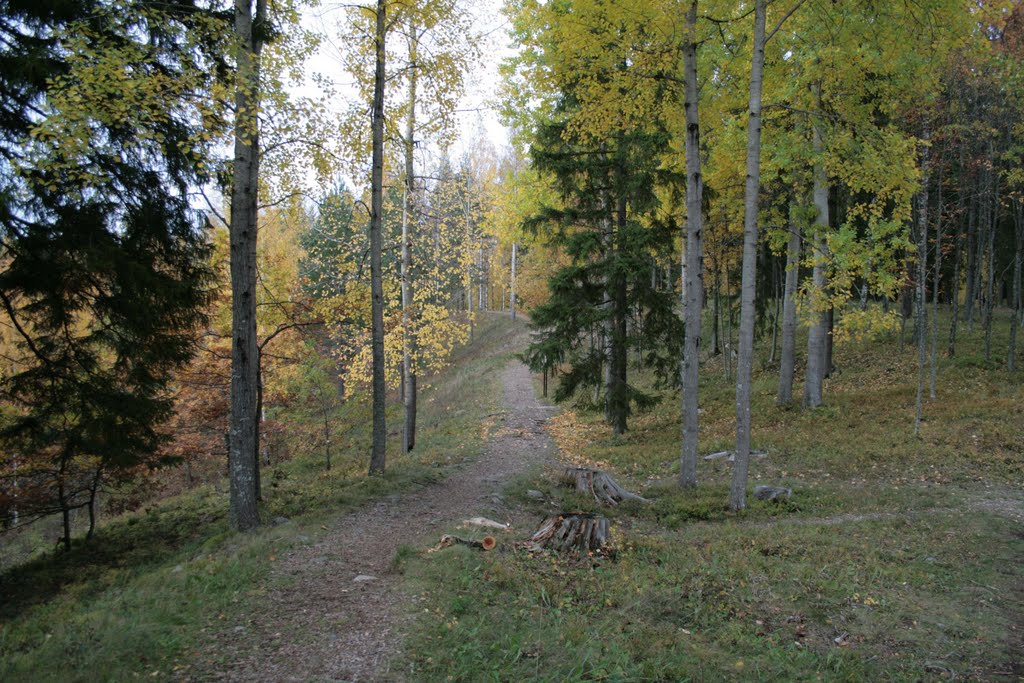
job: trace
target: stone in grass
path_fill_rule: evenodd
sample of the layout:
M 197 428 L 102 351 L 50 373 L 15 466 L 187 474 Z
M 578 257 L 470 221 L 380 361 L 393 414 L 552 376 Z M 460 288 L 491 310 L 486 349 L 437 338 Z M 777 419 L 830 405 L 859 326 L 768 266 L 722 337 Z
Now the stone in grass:
M 754 495 L 757 499 L 767 501 L 774 501 L 789 500 L 792 495 L 792 489 L 782 487 L 761 485 L 754 488 Z
M 363 583 L 368 582 L 375 581 L 376 577 L 369 575 L 361 575 L 356 576 L 353 580 L 353 582 Z
M 527 490 L 526 494 L 529 498 L 541 500 L 545 499 L 546 497 L 543 492 L 536 490 L 531 489 Z

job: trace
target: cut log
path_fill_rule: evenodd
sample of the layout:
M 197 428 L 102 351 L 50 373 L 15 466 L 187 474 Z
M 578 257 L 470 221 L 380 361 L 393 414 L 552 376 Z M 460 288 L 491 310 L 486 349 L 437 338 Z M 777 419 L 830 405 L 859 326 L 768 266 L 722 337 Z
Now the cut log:
M 465 520 L 460 524 L 463 528 L 471 526 L 477 526 L 498 529 L 507 531 L 511 529 L 511 524 L 499 522 L 483 517 L 475 517 Z
M 604 516 L 588 513 L 563 513 L 545 518 L 537 530 L 526 543 L 526 547 L 533 550 L 550 549 L 557 551 L 581 555 L 601 552 L 609 544 L 610 536 L 608 520 Z
M 561 481 L 564 485 L 571 486 L 582 492 L 588 493 L 594 496 L 595 500 L 601 504 L 609 506 L 615 506 L 627 499 L 643 502 L 648 502 L 645 498 L 629 491 L 620 486 L 613 477 L 602 471 L 588 468 L 568 467 L 563 470 Z
M 437 545 L 427 552 L 434 552 L 451 546 L 457 544 L 465 545 L 469 547 L 477 548 L 484 551 L 489 551 L 496 547 L 496 540 L 491 536 L 486 536 L 480 540 L 472 539 L 466 539 L 451 535 L 443 535 Z

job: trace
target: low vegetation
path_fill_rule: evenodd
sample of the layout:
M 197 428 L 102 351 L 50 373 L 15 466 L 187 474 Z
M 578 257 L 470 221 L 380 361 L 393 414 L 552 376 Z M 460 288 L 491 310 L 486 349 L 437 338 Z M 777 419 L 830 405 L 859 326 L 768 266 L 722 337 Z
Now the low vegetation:
M 76 543 L 70 552 L 48 551 L 0 575 L 0 681 L 128 680 L 134 676 L 171 677 L 206 635 L 226 627 L 264 594 L 272 564 L 293 544 L 315 538 L 326 520 L 377 498 L 422 486 L 444 477 L 448 469 L 476 456 L 488 435 L 500 396 L 492 379 L 510 358 L 513 327 L 495 315 L 477 325 L 476 344 L 456 350 L 452 369 L 430 380 L 423 396 L 421 441 L 413 455 L 396 457 L 384 476 L 366 477 L 370 426 L 359 398 L 349 401 L 336 416 L 337 430 L 345 435 L 330 471 L 325 469 L 323 451 L 302 452 L 265 470 L 263 518 L 274 523 L 255 533 L 239 535 L 228 530 L 224 483 L 207 485 L 102 524 L 91 543 Z M 318 414 L 278 415 L 297 435 L 302 433 L 301 422 L 319 420 Z M 400 434 L 393 427 L 389 446 L 397 453 Z
M 921 439 L 913 437 L 914 352 L 894 338 L 837 349 L 838 372 L 826 384 L 827 407 L 812 412 L 774 407 L 775 370 L 767 364 L 754 374 L 754 446 L 769 455 L 752 463 L 751 484 L 781 484 L 795 491 L 790 502 L 752 502 L 742 514 L 727 512 L 730 466 L 725 460 L 700 461 L 700 488 L 690 493 L 676 487 L 680 440 L 677 402 L 671 398 L 632 421 L 632 430 L 618 438 L 595 413 L 567 408 L 548 428 L 570 462 L 607 468 L 626 486 L 652 500 L 603 510 L 612 520 L 615 548 L 609 556 L 568 559 L 513 550 L 483 555 L 463 548 L 410 561 L 407 576 L 432 604 L 412 637 L 408 664 L 417 680 L 936 680 L 958 678 L 993 680 L 1021 675 L 1024 540 L 1018 531 L 1024 516 L 1024 496 L 1018 487 L 1024 467 L 1021 374 L 987 368 L 979 336 L 963 338 L 958 357 L 940 360 L 937 400 L 927 403 Z M 730 448 L 734 435 L 734 389 L 716 358 L 703 366 L 701 454 Z M 555 472 L 536 472 L 511 487 L 517 501 L 539 519 L 552 509 L 593 510 L 595 502 L 558 486 Z M 526 495 L 528 489 L 540 490 L 551 503 Z

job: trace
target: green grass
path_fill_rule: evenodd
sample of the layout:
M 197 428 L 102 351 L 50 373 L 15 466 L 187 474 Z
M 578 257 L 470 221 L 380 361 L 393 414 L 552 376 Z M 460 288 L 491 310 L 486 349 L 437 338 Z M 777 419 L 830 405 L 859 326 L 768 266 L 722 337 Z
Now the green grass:
M 994 332 L 992 361 L 985 361 L 980 325 L 972 336 L 963 325 L 956 358 L 939 357 L 937 401 L 926 401 L 921 437 L 913 434 L 917 350 L 894 337 L 835 348 L 838 373 L 825 384 L 826 406 L 816 411 L 775 407 L 776 369 L 761 361 L 753 379 L 754 447 L 769 451 L 769 458 L 751 463 L 751 484 L 781 484 L 795 489 L 792 501 L 772 504 L 754 500 L 739 515 L 726 509 L 731 466 L 723 461 L 699 461 L 700 488 L 690 493 L 675 487 L 681 441 L 678 399 L 671 394 L 649 414 L 632 416 L 629 432 L 618 438 L 592 413 L 570 410 L 555 418 L 550 429 L 569 460 L 601 466 L 651 501 L 603 511 L 612 521 L 614 551 L 610 557 L 580 559 L 537 556 L 514 550 L 484 555 L 460 548 L 407 560 L 406 577 L 430 605 L 413 630 L 406 664 L 415 680 L 674 681 L 701 680 L 940 680 L 954 675 L 979 680 L 1020 676 L 1024 630 L 1024 539 L 1018 527 L 1024 512 L 1024 373 L 1005 372 L 1006 319 L 999 318 Z M 711 358 L 702 366 L 700 454 L 731 448 L 734 438 L 734 384 L 724 378 L 720 359 Z M 508 497 L 538 519 L 553 508 L 526 495 L 527 489 L 540 489 L 563 509 L 594 510 L 594 500 L 558 488 L 549 472 L 515 480 Z M 1018 522 L 992 512 L 1001 508 L 1017 516 Z M 949 332 L 941 320 L 940 343 Z
M 421 396 L 419 444 L 413 454 L 399 455 L 397 408 L 390 416 L 389 463 L 385 476 L 366 477 L 369 448 L 369 422 L 366 409 L 354 400 L 340 410 L 336 430 L 346 436 L 330 471 L 325 470 L 322 452 L 306 452 L 264 470 L 263 520 L 288 517 L 292 523 L 266 527 L 250 535 L 229 532 L 226 521 L 227 493 L 209 485 L 102 524 L 93 542 L 76 542 L 70 552 L 45 553 L 0 575 L 0 681 L 66 681 L 123 680 L 139 677 L 171 678 L 207 634 L 246 623 L 246 604 L 261 597 L 273 562 L 293 545 L 314 542 L 324 521 L 379 497 L 407 491 L 444 477 L 451 468 L 478 456 L 489 432 L 489 416 L 497 412 L 501 400 L 492 379 L 511 358 L 510 342 L 523 329 L 495 316 L 484 318 L 477 326 L 476 344 L 456 350 L 453 369 L 431 380 Z M 316 422 L 316 416 L 291 415 L 288 420 Z

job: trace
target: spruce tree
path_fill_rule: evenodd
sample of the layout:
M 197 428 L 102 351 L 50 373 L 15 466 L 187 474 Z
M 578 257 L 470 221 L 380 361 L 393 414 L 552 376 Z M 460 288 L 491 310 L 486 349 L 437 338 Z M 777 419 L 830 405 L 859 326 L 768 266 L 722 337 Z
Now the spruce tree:
M 38 496 L 30 502 L 21 497 L 21 520 L 58 511 L 64 515 L 64 546 L 70 546 L 70 510 L 93 505 L 103 480 L 155 462 L 153 455 L 161 439 L 156 427 L 172 410 L 168 387 L 170 373 L 190 358 L 197 326 L 202 323 L 209 279 L 207 243 L 199 216 L 188 205 L 187 190 L 201 179 L 202 139 L 194 125 L 202 114 L 182 96 L 184 90 L 201 86 L 218 65 L 204 60 L 205 46 L 194 40 L 198 9 L 187 1 L 114 7 L 97 0 L 5 4 L 0 20 L 5 35 L 0 54 L 0 302 L 14 338 L 15 356 L 4 370 L 0 392 L 10 407 L 0 433 L 9 449 L 21 455 L 21 486 L 31 487 Z
M 539 126 L 531 154 L 535 167 L 553 176 L 562 200 L 561 208 L 547 207 L 528 221 L 528 227 L 548 232 L 550 240 L 571 258 L 571 264 L 557 271 L 549 280 L 550 300 L 530 312 L 536 335 L 525 356 L 532 368 L 539 372 L 559 363 L 568 363 L 554 398 L 562 402 L 588 389 L 603 399 L 606 416 L 617 435 L 625 432 L 632 409 L 649 407 L 656 399 L 628 382 L 629 351 L 642 350 L 642 364 L 654 368 L 665 382 L 676 380 L 682 326 L 673 309 L 673 292 L 652 286 L 651 272 L 657 256 L 670 254 L 678 227 L 655 219 L 659 203 L 654 189 L 660 182 L 678 182 L 677 178 L 659 174 L 659 150 L 666 149 L 666 137 L 659 131 L 625 131 L 602 143 L 585 140 L 572 133 L 565 122 L 573 100 L 565 96 L 559 110 L 560 117 Z

